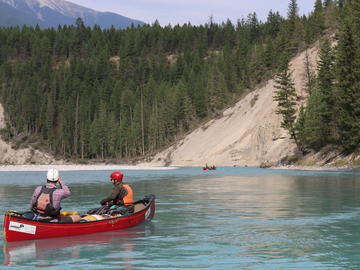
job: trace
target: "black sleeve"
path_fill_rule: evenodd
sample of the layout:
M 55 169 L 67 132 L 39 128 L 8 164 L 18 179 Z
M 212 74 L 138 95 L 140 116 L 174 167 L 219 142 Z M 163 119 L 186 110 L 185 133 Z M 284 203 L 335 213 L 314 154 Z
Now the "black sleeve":
M 116 199 L 121 200 L 127 195 L 127 190 L 125 188 L 115 187 L 114 188 L 111 194 L 111 195 L 104 199 L 100 201 L 101 205 L 103 205 L 107 203 L 107 202 L 111 202 L 111 205 L 114 204 Z
M 114 187 L 112 192 L 111 195 L 102 200 L 101 200 L 100 204 L 101 202 L 101 205 L 103 205 L 114 200 L 118 195 L 120 191 L 118 187 Z

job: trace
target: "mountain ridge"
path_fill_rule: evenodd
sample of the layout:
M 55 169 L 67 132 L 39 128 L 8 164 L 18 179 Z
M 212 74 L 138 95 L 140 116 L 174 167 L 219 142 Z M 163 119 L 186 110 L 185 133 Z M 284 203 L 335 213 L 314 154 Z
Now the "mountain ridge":
M 38 25 L 43 28 L 56 27 L 60 25 L 67 25 L 74 24 L 77 18 L 81 18 L 86 26 L 94 27 L 94 25 L 98 25 L 102 28 L 109 28 L 113 26 L 116 28 L 124 28 L 145 24 L 144 22 L 126 17 L 122 15 L 110 12 L 101 12 L 63 0 L 0 0 L 0 26 L 6 27 L 27 25 L 32 26 Z

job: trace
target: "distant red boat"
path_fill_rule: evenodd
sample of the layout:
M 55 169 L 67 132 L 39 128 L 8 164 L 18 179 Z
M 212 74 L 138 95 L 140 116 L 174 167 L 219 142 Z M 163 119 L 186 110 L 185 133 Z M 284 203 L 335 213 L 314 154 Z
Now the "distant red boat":
M 203 170 L 216 170 L 216 168 L 204 167 L 203 166 Z
M 3 232 L 4 240 L 9 242 L 27 240 L 31 240 L 47 238 L 72 236 L 90 234 L 94 233 L 112 231 L 136 226 L 144 222 L 152 219 L 155 213 L 155 195 L 149 195 L 134 204 L 135 212 L 131 214 L 122 216 L 118 216 L 100 220 L 75 223 L 54 223 L 47 221 L 35 221 L 27 219 L 18 215 L 13 212 L 9 211 L 5 214 L 4 221 L 4 230 Z

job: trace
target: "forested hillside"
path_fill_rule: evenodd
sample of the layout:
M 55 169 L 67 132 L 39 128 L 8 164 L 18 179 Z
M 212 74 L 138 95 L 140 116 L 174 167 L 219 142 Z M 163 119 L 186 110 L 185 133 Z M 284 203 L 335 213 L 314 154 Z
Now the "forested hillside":
M 309 16 L 298 17 L 297 0 L 290 0 L 287 19 L 280 16 L 277 12 L 270 11 L 266 22 L 259 21 L 255 13 L 237 22 L 236 26 L 229 21 L 217 25 L 211 19 L 203 26 L 190 25 L 161 27 L 158 23 L 123 30 L 90 28 L 77 19 L 76 25 L 42 30 L 38 27 L 0 28 L 0 97 L 7 116 L 7 128 L 3 132 L 3 138 L 21 143 L 37 142 L 38 146 L 51 151 L 58 156 L 72 159 L 116 159 L 117 160 L 133 158 L 157 152 L 205 120 L 213 117 L 257 85 L 277 73 L 280 87 L 284 78 L 291 72 L 287 62 L 289 58 L 305 48 L 324 35 L 336 32 L 340 24 L 339 45 L 336 53 L 327 53 L 337 58 L 331 61 L 332 74 L 335 77 L 327 78 L 327 72 L 321 72 L 321 65 L 317 79 L 314 74 L 309 74 L 309 106 L 303 109 L 299 120 L 296 121 L 296 110 L 282 108 L 281 98 L 279 97 L 279 113 L 284 113 L 284 127 L 294 134 L 300 149 L 319 148 L 319 142 L 310 140 L 318 135 L 313 132 L 319 126 L 316 123 L 311 130 L 311 121 L 316 119 L 332 129 L 327 134 L 331 134 L 331 141 L 325 139 L 320 146 L 331 143 L 352 151 L 359 146 L 359 1 L 315 1 L 314 10 Z M 314 98 L 321 95 L 321 101 L 332 100 L 326 107 L 334 110 L 325 113 L 325 108 L 311 105 L 321 103 Z M 311 114 L 314 108 L 321 108 L 320 113 Z M 323 85 L 331 81 L 331 90 Z M 331 98 L 324 98 L 325 88 Z M 323 51 L 333 50 L 325 44 Z
M 309 95 L 306 105 L 300 108 L 299 117 L 296 117 L 298 113 L 296 108 L 297 102 L 297 96 L 291 78 L 291 69 L 286 58 L 280 66 L 276 78 L 277 90 L 275 98 L 278 102 L 278 113 L 283 116 L 282 127 L 288 130 L 300 149 L 305 153 L 311 150 L 318 151 L 325 147 L 329 150 L 336 150 L 346 154 L 359 153 L 360 147 L 360 1 L 356 0 L 338 1 L 338 16 L 339 26 L 336 32 L 336 47 L 331 46 L 335 42 L 330 38 L 324 38 L 321 42 L 319 61 L 317 65 L 317 74 L 307 74 L 307 91 Z M 320 1 L 316 1 L 314 13 L 322 14 L 324 8 Z M 318 15 L 318 22 L 324 21 L 324 17 Z M 332 1 L 325 1 L 325 8 L 328 3 Z

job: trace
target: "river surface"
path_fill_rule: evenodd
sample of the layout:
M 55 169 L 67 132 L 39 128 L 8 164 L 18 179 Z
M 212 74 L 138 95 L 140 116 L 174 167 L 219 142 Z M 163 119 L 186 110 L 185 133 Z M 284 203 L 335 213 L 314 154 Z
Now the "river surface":
M 50 269 L 267 269 L 360 269 L 360 173 L 280 171 L 251 168 L 219 168 L 215 171 L 204 172 L 199 168 L 181 168 L 173 170 L 132 170 L 124 171 L 125 181 L 133 187 L 135 199 L 140 199 L 147 194 L 156 194 L 156 212 L 152 221 L 134 228 L 107 233 L 100 233 L 85 236 L 5 243 L 1 240 L 0 268 L 11 266 L 44 267 Z M 60 173 L 63 179 L 71 188 L 73 195 L 62 202 L 63 211 L 77 210 L 82 212 L 98 206 L 100 200 L 110 194 L 112 185 L 108 179 L 110 171 L 65 171 Z M 45 183 L 46 172 L 0 172 L 0 209 L 2 213 L 9 209 L 21 211 L 27 208 L 35 186 Z M 1 225 L 4 220 L 1 214 Z

